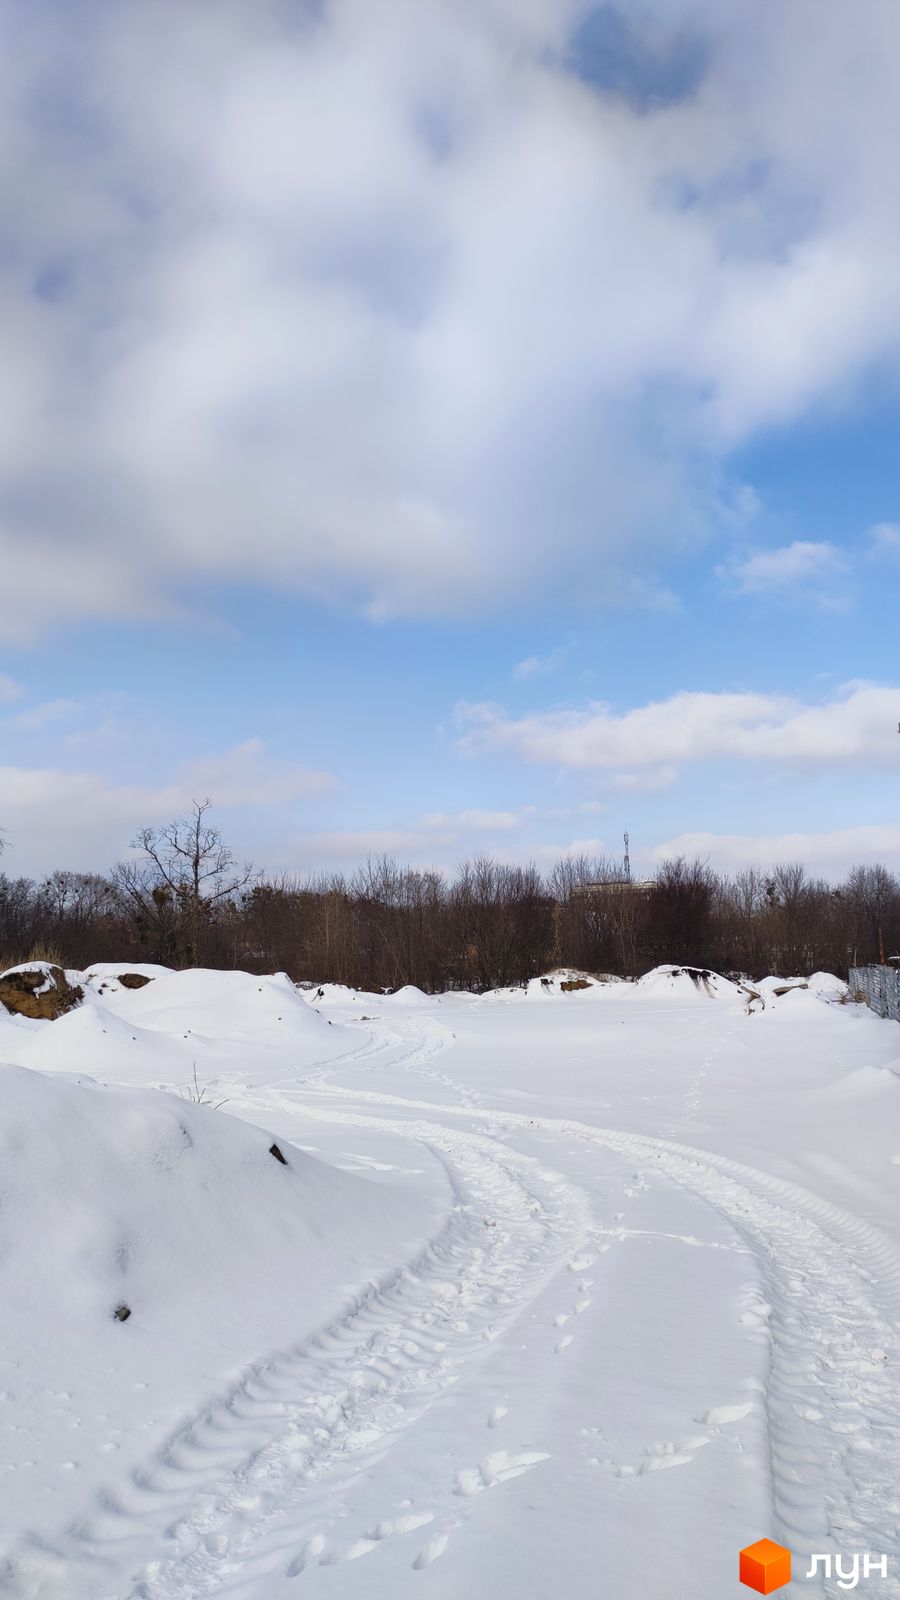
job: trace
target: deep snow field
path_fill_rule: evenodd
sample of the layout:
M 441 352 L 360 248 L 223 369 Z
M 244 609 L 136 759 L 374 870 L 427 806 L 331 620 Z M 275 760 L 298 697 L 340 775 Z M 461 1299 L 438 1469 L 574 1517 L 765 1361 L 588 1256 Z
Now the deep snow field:
M 888 1553 L 890 1577 L 862 1580 L 861 1593 L 900 1596 L 900 1029 L 849 1002 L 838 980 L 820 974 L 801 989 L 768 979 L 755 990 L 662 968 L 634 985 L 612 982 L 564 992 L 559 977 L 484 996 L 367 995 L 329 986 L 301 993 L 285 977 L 138 968 L 151 982 L 127 989 L 109 966 L 81 975 L 84 1003 L 55 1022 L 0 1016 L 0 1218 L 0 1594 L 20 1600 L 303 1600 L 488 1600 L 719 1599 L 738 1593 L 738 1549 L 769 1536 L 795 1551 L 793 1593 L 840 1595 L 836 1579 L 802 1582 L 811 1552 Z

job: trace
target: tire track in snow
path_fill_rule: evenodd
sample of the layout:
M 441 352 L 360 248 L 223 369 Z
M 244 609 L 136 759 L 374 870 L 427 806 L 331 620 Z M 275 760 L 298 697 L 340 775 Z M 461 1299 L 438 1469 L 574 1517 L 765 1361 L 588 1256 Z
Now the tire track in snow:
M 392 1130 L 427 1146 L 445 1165 L 455 1197 L 442 1232 L 409 1264 L 380 1285 L 371 1284 L 345 1314 L 296 1349 L 256 1363 L 233 1389 L 189 1419 L 117 1495 L 108 1495 L 89 1517 L 55 1541 L 24 1540 L 0 1577 L 0 1592 L 15 1596 L 46 1596 L 65 1600 L 181 1600 L 218 1591 L 227 1573 L 261 1581 L 273 1571 L 339 1558 L 303 1492 L 325 1482 L 334 1490 L 378 1459 L 533 1300 L 591 1229 L 589 1197 L 533 1159 L 508 1150 L 488 1136 L 425 1122 L 396 1121 Z M 347 1116 L 338 1120 L 383 1131 L 390 1126 L 384 1117 Z M 146 1566 L 149 1549 L 164 1551 Z
M 770 1300 L 756 1326 L 768 1320 L 771 1356 L 766 1401 L 773 1502 L 773 1534 L 796 1551 L 875 1552 L 895 1548 L 900 1531 L 900 1491 L 896 1482 L 900 1455 L 900 1251 L 878 1230 L 802 1187 L 722 1156 L 674 1141 L 574 1121 L 482 1108 L 477 1117 L 487 1132 L 558 1134 L 627 1155 L 704 1199 L 735 1226 L 757 1257 Z M 454 1118 L 472 1114 L 459 1106 L 440 1106 L 367 1091 L 331 1091 L 329 1096 L 416 1113 L 426 1105 L 431 1114 Z M 881 1596 L 900 1596 L 900 1579 L 895 1574 L 878 1588 Z M 835 1596 L 844 1592 L 832 1579 L 823 1592 Z M 335 1113 L 323 1107 L 322 1115 L 331 1121 Z
M 419 1025 L 425 1033 L 400 1032 L 394 1023 L 385 1023 L 379 1018 L 366 1018 L 367 1022 L 377 1021 L 378 1032 L 354 1019 L 341 1023 L 346 1028 L 363 1032 L 363 1044 L 318 1063 L 314 1062 L 304 1069 L 266 1081 L 233 1080 L 223 1074 L 214 1086 L 230 1088 L 228 1104 L 235 1105 L 257 1106 L 259 1093 L 279 1089 L 318 1089 L 349 1067 L 364 1063 L 370 1071 L 377 1061 L 376 1070 L 406 1070 L 415 1071 L 439 1084 L 443 1088 L 460 1094 L 462 1104 L 476 1106 L 480 1099 L 445 1075 L 429 1069 L 427 1064 L 446 1049 L 455 1038 L 453 1031 L 436 1019 L 422 1018 Z M 171 1092 L 177 1092 L 178 1086 L 173 1084 Z M 399 1049 L 398 1055 L 388 1053 Z
M 325 1535 L 328 1496 L 381 1456 L 476 1356 L 494 1330 L 502 1330 L 553 1275 L 585 1224 L 584 1199 L 561 1180 L 547 1188 L 534 1163 L 497 1143 L 502 1134 L 560 1135 L 623 1154 L 701 1197 L 730 1220 L 759 1260 L 770 1302 L 771 1370 L 766 1399 L 773 1489 L 773 1533 L 799 1552 L 832 1548 L 847 1553 L 892 1549 L 900 1517 L 900 1495 L 894 1487 L 900 1448 L 900 1359 L 895 1328 L 900 1311 L 900 1255 L 880 1234 L 848 1213 L 785 1180 L 684 1143 L 572 1121 L 346 1089 L 319 1080 L 271 1098 L 329 1122 L 389 1131 L 420 1140 L 446 1159 L 458 1188 L 457 1208 L 419 1262 L 366 1293 L 339 1323 L 296 1351 L 258 1363 L 233 1392 L 186 1424 L 137 1481 L 127 1501 L 110 1502 L 102 1516 L 49 1547 L 24 1552 L 34 1584 L 4 1592 L 64 1600 L 182 1600 L 246 1582 L 264 1584 L 266 1574 L 365 1553 L 339 1550 Z M 171 1527 L 173 1549 L 129 1588 L 113 1577 L 145 1558 L 163 1523 Z M 460 1282 L 472 1309 L 453 1318 L 435 1285 Z M 393 1064 L 425 1065 L 439 1046 L 434 1038 L 402 1054 Z M 484 1132 L 452 1134 L 427 1118 L 465 1118 Z M 471 1215 L 492 1207 L 498 1233 L 485 1244 L 484 1218 Z M 900 1595 L 893 1576 L 877 1590 L 884 1597 Z M 519 1192 L 501 1197 L 504 1175 Z M 325 1497 L 318 1509 L 312 1505 L 317 1484 Z

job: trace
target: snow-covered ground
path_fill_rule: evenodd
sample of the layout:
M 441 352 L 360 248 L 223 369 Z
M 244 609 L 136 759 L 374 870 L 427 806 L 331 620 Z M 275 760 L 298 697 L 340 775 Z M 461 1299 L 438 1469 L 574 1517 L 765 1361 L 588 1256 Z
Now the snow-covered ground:
M 843 1000 L 841 985 L 821 973 L 804 988 L 776 979 L 748 988 L 665 968 L 632 985 L 558 977 L 486 996 L 366 995 L 328 985 L 301 994 L 283 977 L 141 969 L 151 982 L 130 989 L 110 966 L 79 976 L 83 1003 L 54 1022 L 0 1015 L 0 1180 L 0 1593 L 22 1600 L 295 1600 L 497 1597 L 719 1600 L 738 1590 L 737 1550 L 765 1536 L 792 1546 L 799 1578 L 811 1552 L 893 1553 L 890 1576 L 860 1583 L 868 1594 L 900 1596 L 900 1029 Z M 820 1577 L 791 1591 L 835 1595 L 845 1591 Z

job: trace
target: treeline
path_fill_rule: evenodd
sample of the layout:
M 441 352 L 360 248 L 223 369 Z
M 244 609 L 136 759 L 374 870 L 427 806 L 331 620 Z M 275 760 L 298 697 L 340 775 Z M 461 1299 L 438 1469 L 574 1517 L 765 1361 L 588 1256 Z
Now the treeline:
M 612 862 L 584 857 L 562 859 L 547 873 L 482 857 L 462 863 L 452 876 L 407 868 L 384 856 L 349 874 L 266 877 L 236 862 L 218 830 L 209 824 L 207 801 L 165 828 L 144 830 L 134 842 L 136 854 L 105 875 L 58 870 L 40 882 L 0 873 L 0 958 L 4 967 L 41 955 L 79 969 L 101 960 L 287 972 L 295 981 L 334 981 L 372 990 L 412 984 L 431 992 L 459 987 L 479 991 L 521 982 L 559 966 L 632 977 L 662 962 L 691 964 L 758 977 L 770 972 L 792 975 L 826 969 L 846 977 L 848 965 L 877 961 L 900 950 L 900 881 L 883 866 L 858 866 L 838 886 L 810 876 L 800 863 L 722 877 L 702 861 L 667 860 L 649 883 L 635 884 Z

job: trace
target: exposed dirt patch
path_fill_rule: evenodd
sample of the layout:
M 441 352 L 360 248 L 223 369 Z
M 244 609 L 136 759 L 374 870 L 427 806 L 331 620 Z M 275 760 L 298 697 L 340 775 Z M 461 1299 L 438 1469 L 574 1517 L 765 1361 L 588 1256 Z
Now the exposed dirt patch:
M 711 970 L 691 966 L 673 967 L 670 974 L 673 979 L 685 975 L 689 977 L 695 988 L 713 997 L 714 993 L 710 981 L 715 975 Z
M 118 975 L 118 981 L 124 988 L 134 990 L 142 988 L 153 980 L 148 976 L 130 972 L 126 972 Z
M 560 986 L 561 991 L 567 993 L 575 991 L 586 990 L 592 986 L 588 979 L 581 978 L 561 981 Z
M 82 1001 L 84 991 L 80 986 L 70 985 L 62 968 L 54 965 L 48 968 L 38 967 L 9 972 L 0 976 L 0 1003 L 9 1012 L 36 1020 L 53 1020 L 73 1009 Z

